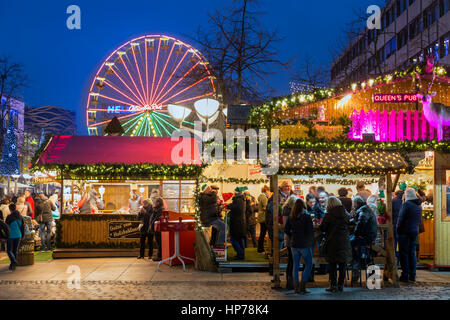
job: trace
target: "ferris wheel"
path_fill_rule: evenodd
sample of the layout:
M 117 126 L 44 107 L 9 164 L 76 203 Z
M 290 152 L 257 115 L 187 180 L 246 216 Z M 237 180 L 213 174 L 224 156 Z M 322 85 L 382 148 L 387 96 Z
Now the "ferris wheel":
M 103 62 L 92 81 L 86 104 L 86 121 L 89 135 L 108 135 L 103 131 L 113 118 L 117 117 L 121 123 L 125 136 L 170 136 L 174 130 L 182 127 L 187 128 L 193 128 L 193 121 L 203 118 L 195 111 L 194 104 L 200 99 L 212 99 L 216 97 L 216 90 L 214 84 L 214 79 L 208 67 L 208 63 L 198 50 L 185 43 L 174 38 L 161 35 L 146 35 L 129 41 L 119 47 Z

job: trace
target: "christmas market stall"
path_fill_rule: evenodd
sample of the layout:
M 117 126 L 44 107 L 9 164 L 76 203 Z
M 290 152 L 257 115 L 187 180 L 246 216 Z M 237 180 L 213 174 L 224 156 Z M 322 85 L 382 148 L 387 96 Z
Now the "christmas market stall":
M 169 138 L 163 137 L 81 136 L 53 136 L 39 149 L 33 168 L 41 172 L 54 171 L 63 191 L 61 195 L 62 213 L 57 225 L 55 257 L 124 256 L 137 256 L 137 251 L 132 249 L 139 247 L 139 222 L 137 215 L 141 200 L 148 198 L 152 199 L 163 197 L 170 219 L 195 219 L 195 197 L 198 187 L 197 180 L 201 173 L 203 167 L 200 160 L 197 144 L 194 139 L 182 139 L 173 141 Z M 193 240 L 188 244 L 192 247 Z
M 272 187 L 274 191 L 274 228 L 273 255 L 272 260 L 275 287 L 280 285 L 279 270 L 280 257 L 278 233 L 278 207 L 278 180 L 287 179 L 294 181 L 308 175 L 314 179 L 316 175 L 330 175 L 335 176 L 357 175 L 363 178 L 372 177 L 381 177 L 385 179 L 384 192 L 388 200 L 392 195 L 392 174 L 398 175 L 409 172 L 412 168 L 407 158 L 394 149 L 382 148 L 365 148 L 352 145 L 342 145 L 338 148 L 325 148 L 324 145 L 309 143 L 308 147 L 293 149 L 280 149 L 280 171 L 272 178 Z M 395 262 L 394 244 L 392 220 L 392 204 L 387 200 L 386 205 L 387 224 L 378 226 L 380 242 L 372 248 L 377 252 L 376 263 L 384 265 L 384 280 L 391 279 L 394 285 L 398 285 L 397 266 Z M 327 263 L 316 254 L 315 258 L 316 264 Z

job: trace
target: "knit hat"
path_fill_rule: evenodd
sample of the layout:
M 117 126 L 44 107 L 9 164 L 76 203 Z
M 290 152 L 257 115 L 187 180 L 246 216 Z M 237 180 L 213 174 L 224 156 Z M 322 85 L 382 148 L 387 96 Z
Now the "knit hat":
M 399 189 L 403 190 L 404 192 L 407 187 L 407 184 L 404 182 L 403 182 L 399 184 Z
M 201 190 L 204 191 L 207 186 L 207 184 L 203 184 L 201 187 Z
M 418 199 L 418 197 L 416 195 L 416 191 L 412 188 L 407 188 L 405 191 L 405 201 Z
M 237 192 L 241 193 L 246 190 L 248 190 L 248 187 L 244 186 L 245 187 L 236 187 L 234 191 Z

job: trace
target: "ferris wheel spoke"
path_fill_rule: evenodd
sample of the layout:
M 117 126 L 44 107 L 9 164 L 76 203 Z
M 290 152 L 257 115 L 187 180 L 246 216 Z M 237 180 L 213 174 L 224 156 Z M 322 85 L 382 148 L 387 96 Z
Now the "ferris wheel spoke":
M 145 80 L 146 78 L 146 93 L 147 101 L 149 101 L 149 87 L 148 70 L 148 60 L 147 45 L 146 41 L 144 38 L 144 43 L 145 61 L 145 69 L 146 75 Z
M 193 70 L 194 70 L 199 63 L 199 60 L 195 65 L 188 70 L 175 84 L 170 87 L 159 99 L 155 101 L 156 104 L 160 104 L 158 103 L 174 88 Z M 163 104 L 162 102 L 161 104 Z
M 175 42 L 172 46 L 171 50 L 167 59 L 166 60 L 163 70 L 160 77 L 157 85 L 155 89 L 155 93 L 154 96 L 155 98 L 156 94 L 158 91 L 159 86 L 163 77 L 169 61 L 170 61 L 173 51 L 175 47 Z M 153 103 L 153 100 L 150 102 Z
M 134 104 L 139 105 L 140 103 L 130 97 L 116 87 L 111 83 L 110 82 L 105 80 L 104 83 L 119 93 L 123 96 L 127 98 L 134 103 Z
M 121 103 L 125 105 L 129 105 L 131 104 L 127 101 L 125 101 L 118 99 L 103 95 L 99 94 L 99 97 L 101 97 L 111 101 L 113 101 Z
M 179 95 L 187 90 L 191 89 L 192 88 L 198 84 L 202 82 L 206 79 L 210 77 L 208 76 L 205 77 L 190 85 L 168 98 L 161 102 L 161 104 L 164 104 L 169 101 L 173 98 Z
M 150 101 L 153 101 L 154 91 L 154 84 L 155 80 L 156 72 L 158 65 L 159 56 L 161 44 L 161 39 L 160 37 L 158 44 L 158 48 L 156 58 L 156 62 L 154 66 L 153 75 L 152 85 L 150 95 Z
M 140 117 L 135 117 L 137 118 L 133 118 L 128 121 L 122 125 L 123 127 L 128 126 L 128 127 L 124 132 L 122 135 L 122 136 L 126 134 L 135 126 L 138 121 L 139 121 Z
M 136 99 L 140 101 L 142 105 L 145 105 L 144 101 L 139 98 L 135 93 L 120 76 L 113 68 L 112 70 L 114 73 L 119 79 L 128 89 L 133 95 Z
M 140 97 L 143 102 L 143 105 L 146 105 L 145 100 L 141 94 L 128 68 L 125 62 L 121 56 L 121 59 L 128 75 L 134 86 L 137 92 L 137 93 Z M 127 60 L 129 61 L 128 57 L 127 55 Z M 131 65 L 131 62 L 130 63 Z
M 168 79 L 165 83 L 163 87 L 161 89 L 159 93 L 157 93 L 156 97 L 154 100 L 157 104 L 157 102 L 160 96 L 164 91 L 165 87 L 167 86 L 171 79 L 178 69 L 181 64 L 184 60 L 187 55 L 188 51 L 186 49 L 186 51 L 181 59 L 175 68 L 170 75 Z
M 163 120 L 160 117 L 155 114 L 154 113 L 154 117 L 153 117 L 159 125 L 167 134 L 169 136 L 172 134 L 167 130 L 166 125 L 162 124 L 161 120 Z
M 214 94 L 213 92 L 209 93 L 206 94 L 202 95 L 201 95 L 194 97 L 178 101 L 177 101 L 172 104 L 178 104 L 194 100 L 203 98 L 204 97 L 210 96 Z
M 97 123 L 89 125 L 88 127 L 94 127 L 107 123 L 111 121 L 111 119 L 110 119 Z M 145 111 L 141 111 L 141 112 L 136 113 L 120 117 L 116 118 L 120 120 L 121 119 L 129 118 L 130 117 L 135 116 L 144 112 Z
M 136 57 L 136 52 L 133 50 L 132 49 L 133 53 L 132 53 L 135 63 L 135 64 L 138 74 L 141 86 L 143 95 L 145 96 L 145 90 L 143 84 L 142 78 L 141 76 L 140 69 L 139 69 Z M 146 97 L 144 101 L 148 103 L 148 99 Z

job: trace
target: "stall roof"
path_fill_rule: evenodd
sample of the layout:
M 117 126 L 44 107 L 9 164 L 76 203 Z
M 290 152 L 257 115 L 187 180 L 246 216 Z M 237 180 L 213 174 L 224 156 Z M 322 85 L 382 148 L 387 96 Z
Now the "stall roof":
M 97 164 L 101 163 L 112 164 L 137 164 L 144 163 L 170 165 L 177 165 L 182 164 L 172 160 L 172 152 L 173 148 L 182 142 L 176 141 L 171 141 L 171 137 L 134 137 L 112 136 L 53 136 L 37 161 L 36 165 L 73 164 Z M 187 161 L 182 161 L 183 164 L 192 165 L 201 165 L 198 147 L 195 139 L 191 138 L 183 138 L 183 152 L 188 148 L 191 150 L 190 155 L 186 155 Z
M 409 170 L 410 165 L 406 159 L 398 151 L 392 150 L 363 150 L 341 151 L 337 150 L 321 151 L 295 150 L 282 149 L 280 152 L 280 174 L 310 175 L 313 174 L 360 174 L 367 175 L 389 173 L 404 173 Z

